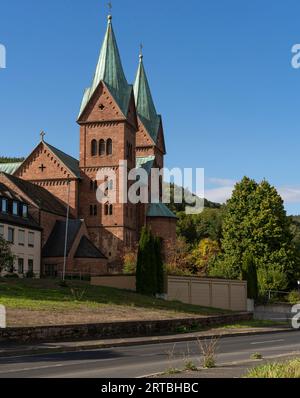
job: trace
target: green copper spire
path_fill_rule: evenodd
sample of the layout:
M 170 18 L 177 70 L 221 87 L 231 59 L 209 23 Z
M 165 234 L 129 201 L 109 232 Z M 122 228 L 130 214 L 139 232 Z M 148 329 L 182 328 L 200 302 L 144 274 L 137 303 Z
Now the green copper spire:
M 137 112 L 140 119 L 143 124 L 148 131 L 152 138 L 155 143 L 157 142 L 159 126 L 160 125 L 161 117 L 157 114 L 149 85 L 144 66 L 143 61 L 143 56 L 141 52 L 140 56 L 140 60 L 137 74 L 134 86 L 134 90 Z
M 112 18 L 110 14 L 108 17 L 108 25 L 103 44 L 101 50 L 92 85 L 90 88 L 86 89 L 81 106 L 80 115 L 81 115 L 85 108 L 101 81 L 105 83 L 116 101 L 126 117 L 127 114 L 129 103 L 132 87 L 127 82 L 122 65 L 120 56 L 115 36 L 112 25 Z

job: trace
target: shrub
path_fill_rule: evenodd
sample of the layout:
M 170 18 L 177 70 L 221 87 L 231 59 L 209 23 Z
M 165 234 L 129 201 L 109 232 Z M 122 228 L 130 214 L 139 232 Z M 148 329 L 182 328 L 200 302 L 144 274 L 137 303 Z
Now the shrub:
M 35 275 L 33 271 L 28 271 L 25 276 L 27 279 L 34 279 L 35 277 Z
M 19 278 L 18 274 L 14 273 L 9 273 L 4 276 L 4 277 L 8 279 L 17 279 Z
M 59 287 L 66 288 L 68 287 L 68 285 L 66 281 L 64 280 L 62 280 L 58 283 Z
M 162 239 L 158 237 L 154 238 L 155 259 L 156 263 L 157 281 L 157 294 L 161 294 L 165 293 L 165 273 L 163 261 L 162 256 Z
M 156 261 L 154 239 L 148 227 L 144 227 L 142 230 L 141 236 L 139 244 L 137 263 L 136 278 L 136 287 L 137 293 L 153 296 L 155 296 L 157 292 L 157 274 Z
M 294 304 L 299 304 L 300 302 L 300 292 L 298 291 L 292 291 L 292 293 L 291 291 L 287 297 L 288 302 L 291 304 L 296 305 Z
M 136 252 L 128 252 L 124 254 L 123 260 L 124 264 L 123 273 L 127 275 L 132 275 L 136 273 L 137 261 L 137 256 Z

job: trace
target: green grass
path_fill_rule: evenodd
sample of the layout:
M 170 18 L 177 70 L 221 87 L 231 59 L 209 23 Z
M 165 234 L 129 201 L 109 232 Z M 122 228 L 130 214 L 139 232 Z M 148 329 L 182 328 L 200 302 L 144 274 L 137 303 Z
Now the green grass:
M 203 307 L 176 302 L 170 302 L 141 295 L 131 292 L 111 288 L 90 286 L 90 284 L 85 282 L 68 282 L 68 287 L 60 287 L 58 281 L 52 280 L 28 280 L 24 279 L 14 280 L 8 280 L 4 278 L 0 278 L 0 303 L 8 308 L 12 308 L 35 310 L 72 310 L 84 306 L 90 308 L 98 308 L 102 306 L 138 307 L 156 310 L 161 310 L 200 315 L 210 315 L 224 313 L 229 313 L 226 311 Z M 71 286 L 79 291 L 87 290 L 80 301 L 76 301 L 71 291 Z
M 220 326 L 220 328 L 225 329 L 236 329 L 253 328 L 257 328 L 285 326 L 287 325 L 287 322 L 280 322 L 264 320 L 251 320 L 247 321 L 240 321 L 239 323 L 224 325 L 225 326 Z
M 295 359 L 285 362 L 279 363 L 275 363 L 263 365 L 250 370 L 246 376 L 248 378 L 300 378 L 300 359 Z

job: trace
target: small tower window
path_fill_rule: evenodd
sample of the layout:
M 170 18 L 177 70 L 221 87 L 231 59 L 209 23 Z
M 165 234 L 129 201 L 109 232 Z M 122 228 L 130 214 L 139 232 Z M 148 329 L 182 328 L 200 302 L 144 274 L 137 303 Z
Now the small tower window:
M 108 139 L 107 142 L 107 155 L 112 155 L 113 151 L 113 144 L 111 139 Z
M 92 140 L 91 145 L 91 154 L 92 156 L 96 156 L 97 154 L 97 142 L 96 140 Z
M 99 143 L 99 155 L 101 156 L 105 156 L 106 149 L 105 142 L 102 138 Z
M 97 205 L 90 205 L 90 216 L 97 216 L 98 210 L 98 209 Z
M 113 205 L 110 205 L 109 208 L 109 215 L 112 216 L 113 214 Z

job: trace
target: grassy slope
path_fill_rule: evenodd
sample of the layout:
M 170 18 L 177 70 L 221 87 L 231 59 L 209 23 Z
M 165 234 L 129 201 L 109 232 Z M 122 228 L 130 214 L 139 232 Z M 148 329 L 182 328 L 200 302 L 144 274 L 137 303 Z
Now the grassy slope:
M 3 277 L 0 281 L 0 303 L 10 309 L 49 310 L 72 310 L 84 306 L 88 308 L 99 308 L 107 306 L 125 307 L 130 309 L 130 307 L 169 311 L 199 315 L 211 315 L 229 312 L 226 311 L 202 307 L 175 302 L 169 302 L 141 295 L 126 291 L 109 288 L 95 287 L 83 282 L 68 282 L 69 287 L 65 288 L 59 287 L 58 282 L 53 280 L 5 280 Z M 80 292 L 86 289 L 85 293 L 80 301 L 76 301 L 76 297 L 72 294 L 70 287 L 76 288 Z
M 260 366 L 253 369 L 248 372 L 247 377 L 250 378 L 300 378 L 300 359 L 297 359 L 286 362 L 280 363 L 274 363 Z

